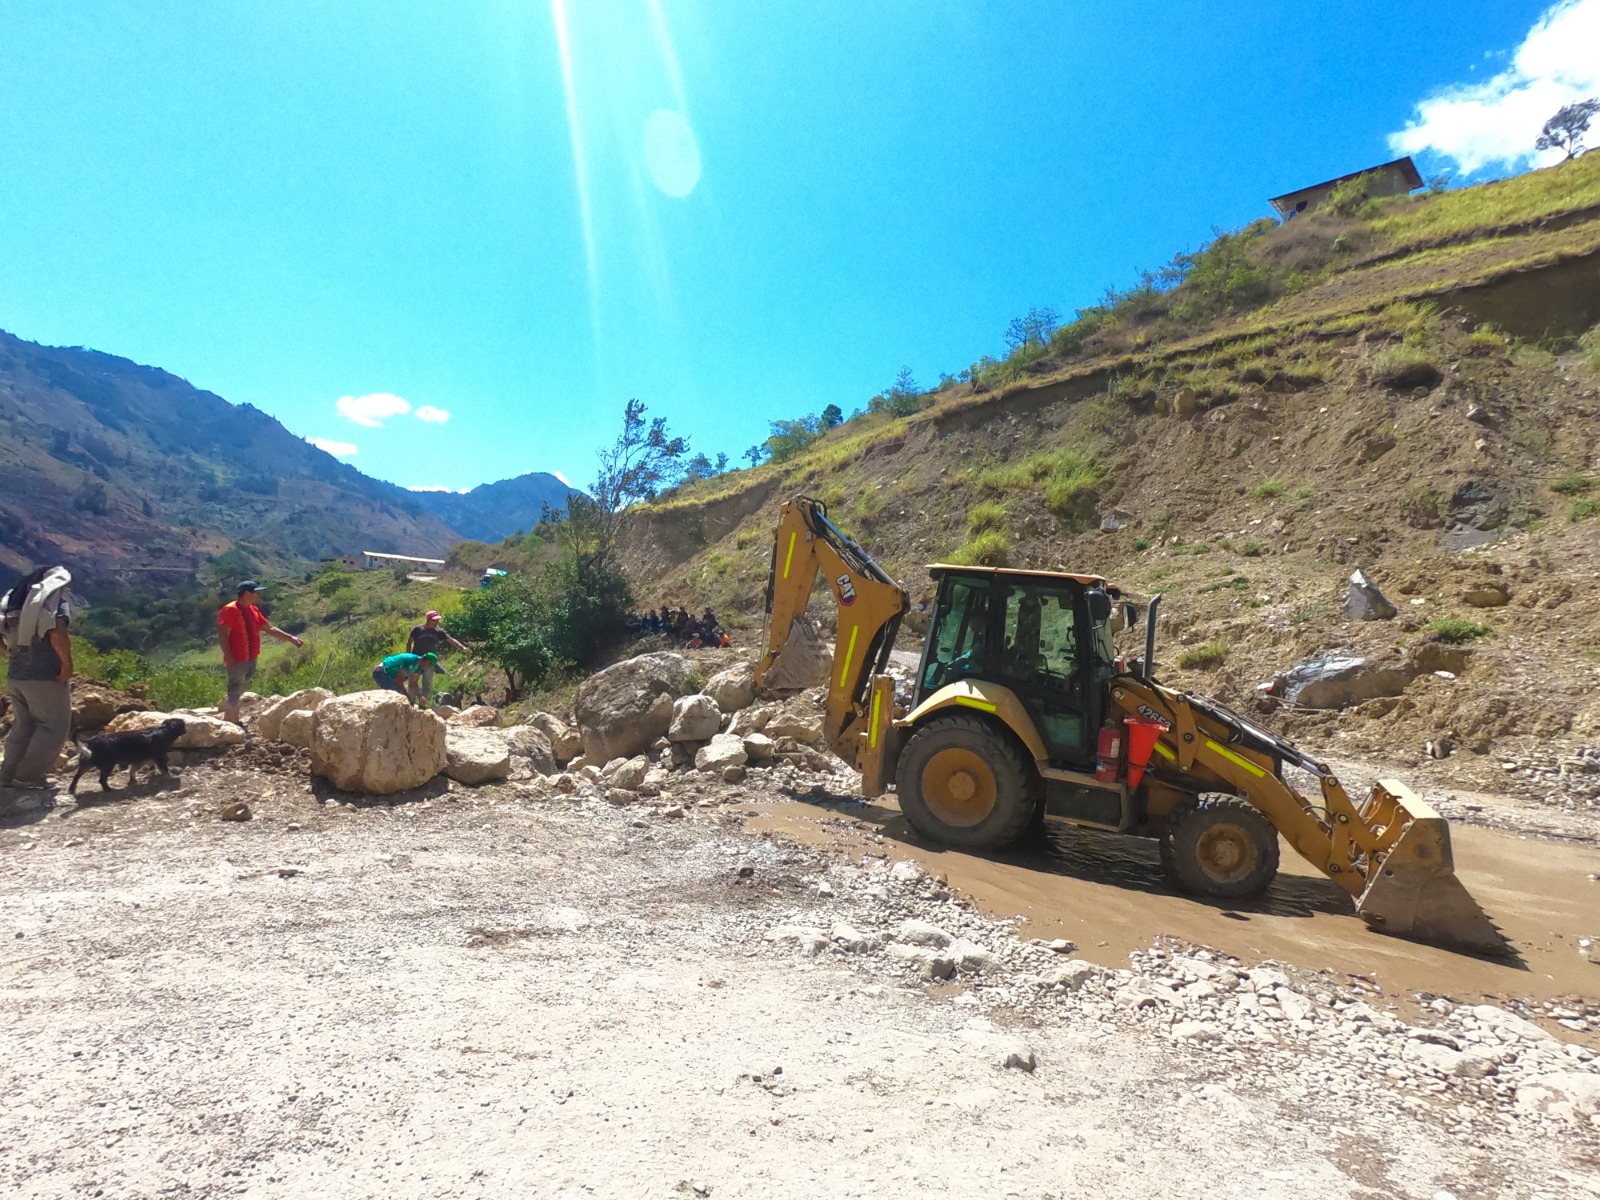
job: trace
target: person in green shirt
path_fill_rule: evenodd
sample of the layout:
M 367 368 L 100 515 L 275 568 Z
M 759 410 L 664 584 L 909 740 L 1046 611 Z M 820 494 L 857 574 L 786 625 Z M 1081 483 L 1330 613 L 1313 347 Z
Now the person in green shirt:
M 373 672 L 373 679 L 378 688 L 397 692 L 408 697 L 411 703 L 418 707 L 427 707 L 420 691 L 420 684 L 425 667 L 441 674 L 448 674 L 439 664 L 436 653 L 429 652 L 422 655 L 411 653 L 397 653 L 384 658 Z

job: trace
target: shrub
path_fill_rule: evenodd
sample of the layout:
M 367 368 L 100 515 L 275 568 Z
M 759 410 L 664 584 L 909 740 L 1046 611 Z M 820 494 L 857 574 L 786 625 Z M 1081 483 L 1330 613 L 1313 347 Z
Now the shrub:
M 974 537 L 987 531 L 1004 529 L 1007 519 L 1007 512 L 1004 506 L 996 501 L 985 501 L 976 505 L 969 511 L 967 521 L 969 535 Z
M 1235 547 L 1238 554 L 1247 557 L 1257 557 L 1263 553 L 1263 548 L 1260 542 L 1253 539 L 1247 539 Z
M 1375 183 L 1374 177 L 1369 173 L 1346 180 L 1335 186 L 1325 202 L 1325 207 L 1337 215 L 1348 218 L 1362 218 L 1370 216 L 1376 211 L 1370 197 L 1370 192 Z
M 319 577 L 315 586 L 316 594 L 323 599 L 332 599 L 342 592 L 355 588 L 355 581 L 352 575 L 337 571 L 331 571 Z
M 1002 531 L 990 529 L 979 534 L 952 554 L 950 562 L 961 565 L 1003 566 L 1006 562 L 1010 547 L 1009 539 Z
M 1285 485 L 1280 481 L 1274 478 L 1267 478 L 1252 489 L 1252 495 L 1257 499 L 1266 499 L 1275 498 L 1282 495 L 1285 490 Z
M 1142 538 L 1137 538 L 1133 540 L 1132 547 L 1135 551 L 1144 551 L 1149 549 L 1151 543 L 1148 539 Z
M 1575 522 L 1600 517 L 1600 499 L 1590 498 L 1574 498 L 1569 503 L 1567 511 L 1567 519 L 1571 522 Z
M 1291 498 L 1298 501 L 1302 501 L 1311 497 L 1314 493 L 1314 488 L 1308 485 L 1304 485 L 1297 488 L 1290 494 Z
M 1454 645 L 1464 644 L 1490 635 L 1493 631 L 1492 626 L 1462 618 L 1442 618 L 1433 621 L 1424 626 L 1424 632 L 1436 636 L 1439 641 Z
M 1228 646 L 1222 641 L 1213 641 L 1200 646 L 1188 648 L 1181 652 L 1178 659 L 1178 664 L 1181 669 L 1190 670 L 1214 669 L 1223 665 L 1228 658 Z
M 1583 475 L 1571 474 L 1551 480 L 1549 485 L 1551 489 L 1561 494 L 1571 496 L 1580 495 L 1588 491 L 1593 481 Z

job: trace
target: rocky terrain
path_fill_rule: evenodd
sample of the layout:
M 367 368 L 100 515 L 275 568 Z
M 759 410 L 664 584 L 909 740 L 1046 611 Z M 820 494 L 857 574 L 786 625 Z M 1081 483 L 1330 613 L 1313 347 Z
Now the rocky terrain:
M 493 708 L 428 716 L 381 692 L 252 700 L 248 734 L 196 712 L 175 778 L 117 779 L 4 818 L 0 989 L 12 1018 L 4 1034 L 0 1174 L 9 1195 L 791 1195 L 1200 1196 L 1225 1177 L 1237 1194 L 1283 1197 L 1562 1197 L 1600 1194 L 1600 946 L 1576 936 L 1597 906 L 1539 901 L 1541 882 L 1520 878 L 1531 911 L 1507 921 L 1526 966 L 1484 963 L 1366 933 L 1348 911 L 1296 916 L 1314 881 L 1286 872 L 1260 905 L 1230 912 L 1167 895 L 1152 861 L 1057 880 L 1099 900 L 1050 908 L 1049 865 L 1029 858 L 991 862 L 921 848 L 884 804 L 859 802 L 851 773 L 817 748 L 821 716 L 811 698 L 760 703 L 738 662 L 702 682 L 679 655 L 653 654 L 616 665 L 580 687 L 574 710 L 503 729 Z M 1546 807 L 1548 871 L 1593 890 L 1600 863 L 1584 814 Z M 133 724 L 160 719 L 101 696 L 93 719 Z M 1474 794 L 1482 814 L 1517 830 L 1521 806 Z M 1494 878 L 1462 864 L 1469 888 L 1493 889 Z

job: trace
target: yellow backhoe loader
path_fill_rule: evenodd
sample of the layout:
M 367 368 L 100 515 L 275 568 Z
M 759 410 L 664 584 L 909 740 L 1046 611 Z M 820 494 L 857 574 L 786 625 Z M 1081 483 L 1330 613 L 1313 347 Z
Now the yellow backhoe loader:
M 825 737 L 834 753 L 861 772 L 863 794 L 873 798 L 894 787 L 902 814 L 920 836 L 952 848 L 986 852 L 1013 844 L 1043 817 L 1158 839 L 1163 866 L 1178 887 L 1193 894 L 1237 900 L 1259 895 L 1278 868 L 1278 837 L 1350 893 L 1358 914 L 1380 931 L 1475 952 L 1505 952 L 1505 942 L 1454 874 L 1448 824 L 1399 781 L 1381 780 L 1356 804 L 1329 767 L 1214 701 L 1166 687 L 1154 678 L 1158 595 L 1146 605 L 1144 656 L 1126 664 L 1115 652 L 1113 633 L 1136 625 L 1139 610 L 1099 575 L 937 564 L 929 568 L 938 588 L 909 706 L 896 707 L 895 679 L 885 671 L 908 600 L 906 591 L 830 520 L 823 502 L 799 496 L 780 509 L 768 587 L 764 653 L 755 670 L 756 684 L 772 692 L 812 681 L 799 661 L 816 650 L 805 615 L 820 571 L 837 603 L 838 624 L 827 674 Z M 1321 794 L 1309 799 L 1284 779 L 1286 765 L 1307 772 Z

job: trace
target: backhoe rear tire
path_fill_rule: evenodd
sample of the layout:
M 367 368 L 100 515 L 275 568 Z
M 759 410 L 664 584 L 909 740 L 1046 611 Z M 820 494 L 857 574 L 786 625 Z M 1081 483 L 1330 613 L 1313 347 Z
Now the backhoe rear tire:
M 1189 894 L 1226 899 L 1246 899 L 1258 896 L 1269 886 L 1279 867 L 1278 833 L 1269 820 L 1247 801 L 1233 795 L 1204 795 L 1174 811 L 1160 840 L 1161 863 L 1178 887 Z
M 924 837 L 943 846 L 972 851 L 994 851 L 1013 845 L 1028 831 L 1038 808 L 1038 780 L 1032 764 L 1005 734 L 981 718 L 953 715 L 938 718 L 916 730 L 901 753 L 895 780 L 899 805 L 909 824 Z

